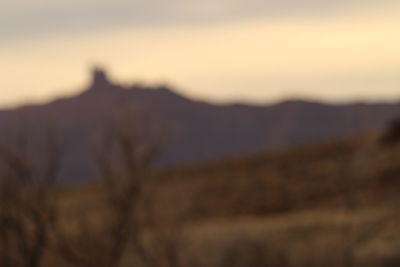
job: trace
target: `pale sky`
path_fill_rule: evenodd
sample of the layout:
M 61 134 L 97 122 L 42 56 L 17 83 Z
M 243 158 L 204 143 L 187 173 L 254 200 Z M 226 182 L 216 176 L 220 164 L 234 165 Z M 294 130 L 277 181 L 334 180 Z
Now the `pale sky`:
M 165 82 L 177 88 L 178 92 L 195 98 L 217 102 L 237 102 L 270 103 L 289 98 L 309 98 L 332 102 L 361 100 L 376 101 L 394 101 L 400 99 L 400 1 L 395 0 L 168 0 L 2 0 L 0 4 L 0 108 L 31 102 L 43 102 L 59 96 L 68 96 L 83 90 L 88 81 L 88 73 L 92 64 L 104 64 L 116 81 L 127 84 L 139 81 L 151 84 Z

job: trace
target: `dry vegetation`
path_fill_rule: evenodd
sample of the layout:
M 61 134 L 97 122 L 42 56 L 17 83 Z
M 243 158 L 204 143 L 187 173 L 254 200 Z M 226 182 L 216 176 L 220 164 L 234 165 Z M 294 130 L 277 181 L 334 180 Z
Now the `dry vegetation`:
M 126 124 L 111 127 L 97 145 L 94 154 L 99 170 L 99 181 L 93 184 L 65 189 L 54 188 L 56 165 L 52 160 L 40 165 L 48 180 L 32 181 L 27 188 L 23 179 L 35 176 L 38 169 L 15 164 L 3 156 L 3 170 L 14 169 L 15 175 L 4 171 L 1 197 L 0 266 L 80 266 L 207 267 L 275 267 L 332 266 L 345 267 L 400 266 L 400 196 L 400 146 L 395 142 L 382 146 L 376 137 L 366 136 L 297 147 L 256 155 L 199 165 L 152 171 L 151 164 L 160 147 L 155 139 L 144 138 Z M 16 229 L 15 224 L 24 231 L 22 236 Z M 44 159 L 57 159 L 51 153 Z M 24 158 L 18 161 L 25 163 L 31 161 Z M 48 144 L 44 147 L 53 148 L 58 146 Z M 50 149 L 54 153 L 60 150 Z

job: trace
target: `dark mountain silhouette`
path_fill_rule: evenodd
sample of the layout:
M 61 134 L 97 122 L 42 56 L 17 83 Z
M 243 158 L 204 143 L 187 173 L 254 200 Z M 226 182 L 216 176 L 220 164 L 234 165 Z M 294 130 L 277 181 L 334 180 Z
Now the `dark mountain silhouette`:
M 176 93 L 166 86 L 152 87 L 137 84 L 127 87 L 120 86 L 110 81 L 103 70 L 96 68 L 93 72 L 92 82 L 83 93 L 70 98 L 59 99 L 44 105 L 28 106 L 12 110 L 0 111 L 0 126 L 3 132 L 16 127 L 20 116 L 28 116 L 34 127 L 43 127 L 51 123 L 59 125 L 63 128 L 66 137 L 65 168 L 62 174 L 64 179 L 77 180 L 93 176 L 93 166 L 89 154 L 89 148 L 84 145 L 93 139 L 103 118 L 111 111 L 124 107 L 129 107 L 128 112 L 134 112 L 138 118 L 152 117 L 166 133 L 166 148 L 160 160 L 160 165 L 167 165 L 208 160 L 241 153 L 249 153 L 264 149 L 269 149 L 282 146 L 359 133 L 379 129 L 395 118 L 400 114 L 400 104 L 371 104 L 359 103 L 344 105 L 331 105 L 302 101 L 289 101 L 267 106 L 257 106 L 240 104 L 222 105 L 215 105 L 186 98 Z M 142 119 L 143 124 L 148 119 Z

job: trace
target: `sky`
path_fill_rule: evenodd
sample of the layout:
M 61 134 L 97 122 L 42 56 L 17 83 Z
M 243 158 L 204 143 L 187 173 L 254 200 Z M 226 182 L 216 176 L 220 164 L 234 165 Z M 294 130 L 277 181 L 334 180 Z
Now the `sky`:
M 394 0 L 157 0 L 1 0 L 0 8 L 0 107 L 8 107 L 34 102 L 41 103 L 57 97 L 73 95 L 83 90 L 88 83 L 91 66 L 100 64 L 105 67 L 115 81 L 125 84 L 140 82 L 151 84 L 167 83 L 186 96 L 219 103 L 234 102 L 271 103 L 290 98 L 297 98 L 334 102 L 367 101 L 395 101 L 400 99 L 400 1 Z

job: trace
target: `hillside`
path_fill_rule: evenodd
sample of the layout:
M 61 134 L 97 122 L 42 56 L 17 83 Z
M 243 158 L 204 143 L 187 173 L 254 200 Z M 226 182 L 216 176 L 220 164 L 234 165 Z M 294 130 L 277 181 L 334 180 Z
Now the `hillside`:
M 144 213 L 151 212 L 149 227 L 160 225 L 171 231 L 179 248 L 177 253 L 182 266 L 278 266 L 283 267 L 324 266 L 341 267 L 356 266 L 377 267 L 398 266 L 400 259 L 398 252 L 400 216 L 398 211 L 400 178 L 400 146 L 382 147 L 372 134 L 299 146 L 251 155 L 160 171 L 149 182 Z M 101 187 L 92 185 L 65 192 L 61 203 L 69 215 L 67 220 L 75 220 L 74 212 L 78 206 L 95 218 L 102 218 L 104 211 L 100 204 Z
M 62 178 L 71 182 L 94 177 L 94 171 L 87 144 L 95 140 L 97 133 L 110 113 L 123 112 L 134 118 L 134 122 L 144 129 L 152 129 L 162 136 L 166 142 L 164 152 L 159 161 L 159 165 L 168 166 L 184 163 L 193 163 L 246 153 L 251 153 L 265 149 L 274 149 L 290 145 L 351 135 L 367 131 L 379 130 L 400 114 L 400 105 L 384 103 L 380 104 L 367 104 L 359 103 L 344 105 L 331 105 L 302 101 L 288 101 L 272 105 L 256 106 L 240 104 L 222 105 L 214 105 L 185 98 L 167 87 L 154 88 L 136 84 L 126 87 L 115 84 L 107 78 L 106 72 L 95 69 L 91 84 L 80 94 L 70 98 L 60 99 L 44 105 L 22 107 L 14 110 L 0 111 L 0 126 L 3 134 L 14 134 L 22 120 L 30 121 L 31 132 L 37 127 L 45 127 L 49 125 L 58 125 L 62 130 L 62 135 L 66 138 L 65 167 L 62 172 Z

